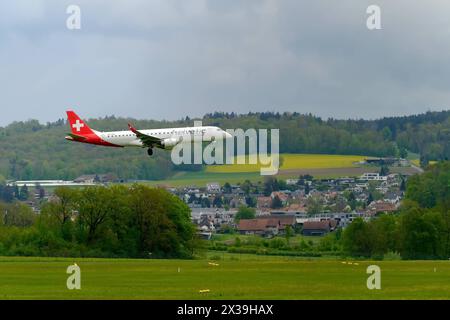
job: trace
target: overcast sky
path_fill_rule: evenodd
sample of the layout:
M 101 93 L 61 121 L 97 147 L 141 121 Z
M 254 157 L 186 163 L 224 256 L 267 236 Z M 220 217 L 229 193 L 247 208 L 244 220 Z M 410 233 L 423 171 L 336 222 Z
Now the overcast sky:
M 86 118 L 110 115 L 160 119 L 178 119 L 184 116 L 196 116 L 215 111 L 237 112 L 260 111 L 293 111 L 337 118 L 376 118 L 384 116 L 420 113 L 429 110 L 448 110 L 450 105 L 450 0 L 417 1 L 313 0 L 308 1 L 290 0 L 219 0 L 215 1 L 197 0 L 124 0 L 120 1 L 100 0 L 5 0 L 0 3 L 0 126 L 16 120 L 38 119 L 44 122 L 64 117 L 66 108 L 73 108 Z M 369 31 L 366 26 L 366 10 L 369 4 L 378 4 L 381 8 L 382 30 Z M 66 29 L 66 9 L 71 3 L 81 7 L 81 30 Z

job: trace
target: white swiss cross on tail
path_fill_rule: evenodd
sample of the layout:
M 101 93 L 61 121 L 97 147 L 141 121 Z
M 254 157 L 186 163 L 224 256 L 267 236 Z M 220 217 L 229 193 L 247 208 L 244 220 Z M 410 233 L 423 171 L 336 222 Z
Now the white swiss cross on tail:
M 77 132 L 80 132 L 81 130 L 82 127 L 83 129 L 85 125 L 84 124 L 80 122 L 81 121 L 77 119 L 75 123 L 71 126 L 75 129 L 76 129 Z

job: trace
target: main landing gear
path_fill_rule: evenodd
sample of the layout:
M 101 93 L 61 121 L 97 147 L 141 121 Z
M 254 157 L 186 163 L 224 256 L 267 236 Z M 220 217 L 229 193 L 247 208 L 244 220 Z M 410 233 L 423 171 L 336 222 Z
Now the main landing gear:
M 152 156 L 153 154 L 153 149 L 151 148 L 149 148 L 147 152 L 149 156 Z

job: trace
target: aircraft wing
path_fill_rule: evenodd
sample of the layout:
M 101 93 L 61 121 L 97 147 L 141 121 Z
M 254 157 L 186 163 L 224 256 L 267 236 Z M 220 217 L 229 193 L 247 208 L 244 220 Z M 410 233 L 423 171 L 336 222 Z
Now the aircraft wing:
M 160 142 L 162 141 L 160 138 L 148 135 L 145 134 L 139 131 L 130 124 L 129 123 L 129 128 L 142 142 L 146 147 L 152 147 L 156 144 L 162 143 Z

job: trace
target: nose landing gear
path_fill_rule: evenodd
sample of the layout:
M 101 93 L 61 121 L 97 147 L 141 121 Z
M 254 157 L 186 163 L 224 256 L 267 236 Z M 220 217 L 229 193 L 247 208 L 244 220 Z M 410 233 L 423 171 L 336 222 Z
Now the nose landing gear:
M 147 152 L 149 156 L 152 156 L 153 154 L 153 149 L 151 148 L 149 148 Z

